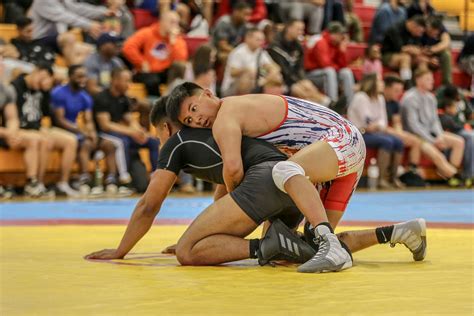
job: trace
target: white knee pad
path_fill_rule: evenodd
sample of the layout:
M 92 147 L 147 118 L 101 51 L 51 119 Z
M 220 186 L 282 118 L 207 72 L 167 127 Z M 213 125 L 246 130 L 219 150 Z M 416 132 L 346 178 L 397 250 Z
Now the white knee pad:
M 305 176 L 305 172 L 303 168 L 298 164 L 294 162 L 290 161 L 281 161 L 274 166 L 272 170 L 272 177 L 275 184 L 281 191 L 287 193 L 284 188 L 284 184 L 292 177 L 297 175 L 301 175 Z

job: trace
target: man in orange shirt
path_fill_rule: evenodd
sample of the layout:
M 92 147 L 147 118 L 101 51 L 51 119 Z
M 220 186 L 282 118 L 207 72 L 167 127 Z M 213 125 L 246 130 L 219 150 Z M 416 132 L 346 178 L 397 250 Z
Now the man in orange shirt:
M 133 80 L 144 83 L 149 94 L 159 96 L 159 84 L 167 82 L 167 71 L 173 62 L 178 61 L 186 61 L 188 57 L 187 44 L 180 34 L 179 23 L 179 17 L 177 13 L 173 11 L 169 11 L 162 14 L 160 22 L 139 30 L 125 41 L 123 48 L 123 53 L 128 60 L 134 65 L 136 74 Z

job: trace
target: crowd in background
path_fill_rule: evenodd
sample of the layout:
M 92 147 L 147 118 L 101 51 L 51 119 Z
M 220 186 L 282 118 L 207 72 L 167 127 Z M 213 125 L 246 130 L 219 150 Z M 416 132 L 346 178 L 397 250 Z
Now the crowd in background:
M 141 148 L 147 148 L 152 171 L 157 165 L 159 142 L 151 133 L 147 117 L 153 100 L 171 92 L 174 87 L 185 81 L 192 81 L 222 97 L 252 93 L 286 94 L 316 102 L 333 109 L 351 120 L 363 133 L 367 148 L 377 150 L 376 160 L 379 171 L 378 186 L 384 189 L 426 185 L 418 169 L 422 156 L 432 161 L 438 173 L 451 186 L 471 186 L 474 175 L 474 118 L 471 99 L 472 91 L 462 90 L 452 84 L 451 39 L 442 19 L 427 0 L 402 1 L 392 0 L 381 2 L 375 15 L 362 67 L 364 76 L 360 82 L 356 82 L 347 57 L 347 45 L 351 42 L 362 42 L 364 37 L 360 20 L 354 12 L 352 0 L 273 1 L 149 0 L 35 0 L 3 1 L 3 23 L 17 24 L 18 36 L 8 41 L 0 40 L 2 80 L 0 84 L 0 147 L 24 151 L 27 181 L 23 193 L 33 197 L 57 194 L 72 196 L 107 193 L 125 195 L 146 190 L 149 175 L 139 153 Z M 60 180 L 53 186 L 46 186 L 45 176 L 51 152 L 61 151 Z M 472 36 L 467 39 L 457 62 L 460 68 L 472 75 L 474 70 L 474 40 Z M 127 93 L 132 82 L 143 83 L 149 99 L 136 100 Z M 140 28 L 131 11 L 137 8 L 147 12 L 155 22 Z M 186 38 L 209 36 L 209 41 L 196 49 L 191 57 Z M 182 173 L 178 187 L 184 192 L 194 192 L 193 179 Z M 97 165 L 105 157 L 105 174 L 91 172 L 90 163 Z M 9 183 L 0 183 L 0 193 L 10 197 L 14 191 Z M 433 71 L 441 71 L 442 84 L 435 92 Z M 75 161 L 80 174 L 72 182 L 71 175 Z M 402 168 L 406 150 L 408 163 Z M 45 125 L 45 117 L 50 117 L 50 123 Z

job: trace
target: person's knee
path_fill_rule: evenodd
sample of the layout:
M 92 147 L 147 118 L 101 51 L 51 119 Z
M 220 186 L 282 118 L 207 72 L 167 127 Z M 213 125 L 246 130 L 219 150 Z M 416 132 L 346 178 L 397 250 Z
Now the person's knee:
M 332 67 L 328 67 L 324 68 L 324 73 L 327 79 L 328 80 L 332 81 L 337 80 L 337 74 L 336 70 Z
M 353 79 L 353 75 L 352 71 L 348 68 L 342 68 L 338 73 L 342 81 L 352 81 Z
M 396 152 L 403 152 L 404 146 L 404 144 L 402 140 L 401 139 L 397 137 L 393 137 L 393 150 Z
M 101 149 L 105 152 L 103 153 L 110 154 L 115 154 L 116 148 L 114 144 L 111 141 L 105 140 L 102 142 Z
M 197 261 L 195 257 L 192 255 L 191 248 L 186 243 L 179 241 L 176 247 L 176 256 L 177 260 L 180 264 L 184 266 L 188 266 L 197 265 Z
M 281 191 L 286 193 L 284 186 L 285 184 L 291 177 L 299 175 L 305 176 L 305 171 L 300 165 L 295 162 L 291 161 L 281 161 L 274 166 L 272 170 L 272 177 L 275 184 Z

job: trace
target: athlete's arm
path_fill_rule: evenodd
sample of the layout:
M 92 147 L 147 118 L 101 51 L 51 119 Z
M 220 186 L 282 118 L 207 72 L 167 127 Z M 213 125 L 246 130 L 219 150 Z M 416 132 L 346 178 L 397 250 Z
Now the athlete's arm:
M 213 136 L 221 152 L 223 163 L 223 176 L 227 191 L 232 192 L 242 180 L 244 175 L 243 166 L 241 155 L 241 149 L 242 131 L 239 123 L 236 118 L 231 115 L 227 115 L 220 112 L 213 126 Z M 233 114 L 231 112 L 227 114 Z
M 162 204 L 177 178 L 176 174 L 170 171 L 160 169 L 153 173 L 152 177 L 146 192 L 139 201 L 136 206 L 118 249 L 106 249 L 86 255 L 84 259 L 120 259 L 124 257 L 148 231 L 152 225 L 155 218 L 159 212 Z

